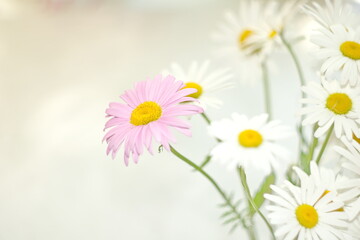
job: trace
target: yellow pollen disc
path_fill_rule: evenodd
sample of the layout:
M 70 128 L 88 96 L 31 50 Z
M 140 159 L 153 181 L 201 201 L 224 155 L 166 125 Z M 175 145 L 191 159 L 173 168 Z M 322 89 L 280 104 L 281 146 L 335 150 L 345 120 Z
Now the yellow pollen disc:
M 132 111 L 130 119 L 130 123 L 137 126 L 144 125 L 157 120 L 161 117 L 162 113 L 162 110 L 160 106 L 156 103 L 151 101 L 147 101 L 139 105 Z
M 192 97 L 197 99 L 198 98 L 202 95 L 203 91 L 203 89 L 199 84 L 192 82 L 187 82 L 186 84 L 185 82 L 185 87 L 183 88 L 193 88 L 197 90 L 197 92 L 193 93 L 188 95 L 188 97 Z
M 277 31 L 273 30 L 269 33 L 268 37 L 271 39 L 272 39 L 277 35 Z
M 257 147 L 261 145 L 263 141 L 263 138 L 261 134 L 257 131 L 250 129 L 249 129 L 241 132 L 238 136 L 238 141 L 241 146 L 249 148 L 253 148 Z
M 297 220 L 298 220 L 299 224 L 306 228 L 312 228 L 316 226 L 318 222 L 319 218 L 318 214 L 315 208 L 312 206 L 305 204 L 298 206 L 295 212 Z
M 326 101 L 326 107 L 330 110 L 336 114 L 342 115 L 343 114 L 347 114 L 352 108 L 352 101 L 347 94 L 341 93 L 334 93 L 330 95 L 329 95 Z
M 254 34 L 255 33 L 251 30 L 246 29 L 246 30 L 243 31 L 239 34 L 238 41 L 240 47 L 244 47 L 243 46 L 245 42 L 250 36 Z
M 346 41 L 340 45 L 340 50 L 344 56 L 345 56 L 351 59 L 356 60 L 360 60 L 360 44 L 356 42 L 350 41 Z
M 353 139 L 360 144 L 360 138 L 356 137 L 353 133 Z

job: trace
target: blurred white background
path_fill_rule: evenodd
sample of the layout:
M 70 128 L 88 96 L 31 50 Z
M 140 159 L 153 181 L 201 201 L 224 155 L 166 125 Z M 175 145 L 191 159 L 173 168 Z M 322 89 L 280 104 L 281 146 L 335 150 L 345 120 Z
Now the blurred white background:
M 144 0 L 106 1 L 94 0 L 70 1 L 0 0 L 0 104 L 1 108 L 0 145 L 0 240 L 98 240 L 173 240 L 196 239 L 219 240 L 244 239 L 244 234 L 240 230 L 229 236 L 227 227 L 220 225 L 219 217 L 223 212 L 216 206 L 222 201 L 210 184 L 184 164 L 166 152 L 153 156 L 143 155 L 139 164 L 125 167 L 121 154 L 114 161 L 105 155 L 106 144 L 101 143 L 105 118 L 105 109 L 110 101 L 119 101 L 118 96 L 135 82 L 155 75 L 175 60 L 187 67 L 192 59 L 201 60 L 212 58 L 211 51 L 213 47 L 209 36 L 223 19 L 223 10 L 236 9 L 237 0 Z M 294 124 L 298 105 L 299 89 L 293 65 L 285 53 L 279 55 L 280 67 L 272 71 L 275 112 L 275 116 L 288 124 Z M 210 109 L 209 116 L 214 119 L 226 117 L 233 111 L 254 115 L 263 112 L 262 95 L 259 85 L 243 88 L 238 84 L 238 88 L 223 93 L 224 108 L 217 110 Z M 193 117 L 194 138 L 190 139 L 180 136 L 177 148 L 199 163 L 215 143 L 207 136 L 205 123 L 198 117 Z M 207 168 L 225 189 L 241 192 L 237 175 L 214 163 Z M 296 139 L 292 139 L 285 144 L 295 151 Z M 252 174 L 251 183 L 256 184 L 262 177 Z M 224 67 L 224 61 L 214 60 L 214 66 Z

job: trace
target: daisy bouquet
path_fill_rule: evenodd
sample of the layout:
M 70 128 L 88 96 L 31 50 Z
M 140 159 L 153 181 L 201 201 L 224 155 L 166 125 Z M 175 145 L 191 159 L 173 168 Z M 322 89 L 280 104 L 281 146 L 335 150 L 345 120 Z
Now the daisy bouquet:
M 248 239 L 327 240 L 360 239 L 360 30 L 359 26 L 360 16 L 355 2 L 340 0 L 311 1 L 239 0 L 239 11 L 226 13 L 224 22 L 212 36 L 216 46 L 215 56 L 231 59 L 231 63 L 223 67 L 215 66 L 209 61 L 193 62 L 186 68 L 177 63 L 170 64 L 168 68 L 155 77 L 136 83 L 134 88 L 121 95 L 122 102 L 111 102 L 105 113 L 109 119 L 105 125 L 106 133 L 103 140 L 107 142 L 107 153 L 115 157 L 120 149 L 122 153 L 126 166 L 132 160 L 137 164 L 142 153 L 146 150 L 152 154 L 154 146 L 160 151 L 166 150 L 194 169 L 194 174 L 201 174 L 223 198 L 221 205 L 224 211 L 221 217 L 231 232 L 240 228 L 247 232 Z M 286 52 L 296 68 L 293 79 L 299 78 L 301 96 L 299 109 L 288 109 L 297 115 L 297 123 L 286 126 L 272 115 L 272 97 L 269 86 L 273 83 L 268 71 L 270 63 L 275 64 L 274 54 L 280 51 Z M 214 97 L 213 93 L 253 82 L 262 79 L 265 111 L 251 117 L 243 113 L 235 112 L 229 116 L 212 121 L 206 112 L 210 108 L 221 110 L 222 101 Z M 217 142 L 205 156 L 204 160 L 192 160 L 174 147 L 176 140 L 173 129 L 191 138 L 191 123 L 193 114 L 203 118 L 208 126 L 204 128 Z M 205 168 L 217 162 L 219 167 L 225 166 L 231 173 L 239 175 L 242 187 L 240 200 L 225 192 L 220 183 Z M 312 68 L 315 78 L 305 79 L 303 67 L 306 62 L 301 62 L 293 46 L 305 43 L 314 49 L 307 54 L 317 66 Z M 249 185 L 247 174 L 254 170 L 263 180 L 258 190 Z M 297 135 L 298 146 L 296 152 L 282 145 L 280 141 Z M 307 23 L 313 27 L 302 32 L 293 31 L 293 25 Z M 248 81 L 235 82 L 235 78 Z M 256 218 L 264 223 L 260 226 Z M 285 166 L 286 171 L 279 171 Z

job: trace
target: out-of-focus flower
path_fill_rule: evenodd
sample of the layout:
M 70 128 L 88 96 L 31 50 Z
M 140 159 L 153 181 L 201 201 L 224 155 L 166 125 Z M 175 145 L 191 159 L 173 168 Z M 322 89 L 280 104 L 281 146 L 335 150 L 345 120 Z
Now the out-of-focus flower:
M 317 34 L 312 37 L 312 41 L 320 48 L 315 54 L 323 61 L 321 68 L 321 72 L 330 78 L 335 72 L 341 72 L 341 84 L 344 85 L 348 83 L 352 86 L 355 86 L 360 80 L 360 27 L 355 30 L 339 25 L 334 25 L 327 29 L 320 29 Z
M 249 119 L 247 116 L 234 113 L 231 119 L 225 119 L 218 121 L 213 121 L 209 128 L 209 133 L 222 141 L 210 153 L 214 160 L 226 164 L 231 169 L 241 166 L 246 170 L 252 167 L 262 170 L 265 174 L 269 174 L 273 168 L 276 170 L 281 166 L 281 160 L 286 160 L 288 153 L 286 149 L 276 143 L 277 140 L 285 138 L 291 133 L 288 128 L 280 124 L 280 121 L 272 121 L 268 122 L 268 116 L 266 113 Z
M 360 117 L 360 96 L 359 87 L 355 88 L 349 87 L 351 86 L 341 87 L 337 81 L 328 81 L 323 78 L 321 85 L 312 81 L 302 88 L 307 95 L 308 96 L 300 101 L 303 103 L 308 105 L 301 109 L 300 114 L 306 115 L 302 123 L 304 125 L 317 123 L 319 126 L 314 135 L 317 139 L 323 135 L 334 125 L 335 134 L 338 139 L 344 134 L 349 139 L 353 138 L 353 134 L 358 137 L 360 137 L 360 129 L 358 125 L 360 120 L 359 115 Z
M 304 6 L 305 12 L 312 16 L 316 22 L 320 24 L 323 28 L 330 29 L 333 25 L 340 24 L 345 25 L 343 26 L 357 27 L 359 23 L 359 17 L 354 11 L 353 7 L 349 4 L 342 0 L 325 0 L 325 6 L 321 6 L 318 2 L 313 1 L 309 4 Z
M 273 49 L 281 43 L 281 39 L 279 35 L 290 21 L 289 16 L 293 17 L 297 7 L 296 1 L 287 1 L 281 3 L 277 1 L 247 0 L 239 1 L 239 9 L 237 13 L 229 12 L 225 13 L 225 22 L 219 26 L 219 30 L 212 34 L 213 41 L 217 43 L 217 47 L 216 54 L 221 57 L 225 57 L 231 60 L 234 64 L 235 69 L 242 68 L 242 74 L 251 71 L 250 77 L 244 77 L 248 83 L 254 80 L 257 71 L 253 70 L 254 66 L 259 67 L 261 62 L 273 51 Z
M 354 188 L 352 188 L 352 193 L 357 199 L 352 205 L 352 210 L 350 214 L 350 218 L 352 219 L 359 215 L 360 213 L 360 144 L 355 140 L 349 141 L 345 138 L 343 136 L 342 141 L 346 147 L 346 149 L 338 146 L 335 147 L 335 150 L 342 156 L 347 160 L 343 165 L 344 168 L 354 173 L 356 177 L 353 179 L 352 183 L 353 184 L 349 186 Z
M 232 76 L 228 68 L 224 69 L 220 69 L 214 70 L 210 72 L 209 67 L 210 62 L 206 61 L 199 65 L 199 63 L 194 60 L 187 71 L 178 64 L 176 63 L 171 64 L 170 69 L 164 71 L 176 77 L 175 78 L 184 82 L 187 89 L 188 88 L 193 88 L 197 89 L 197 92 L 190 95 L 190 96 L 199 100 L 200 106 L 204 108 L 208 106 L 218 108 L 222 105 L 222 101 L 215 97 L 210 96 L 215 92 L 235 86 L 231 80 Z
M 201 107 L 189 104 L 178 104 L 196 100 L 188 95 L 196 93 L 197 90 L 192 88 L 186 88 L 182 81 L 177 81 L 173 76 L 168 76 L 164 78 L 160 74 L 152 80 L 140 82 L 135 85 L 135 89 L 126 91 L 121 97 L 125 102 L 125 104 L 115 102 L 111 103 L 106 111 L 107 116 L 112 118 L 105 124 L 105 129 L 111 128 L 104 137 L 108 144 L 107 154 L 112 153 L 113 159 L 123 143 L 125 145 L 124 160 L 127 166 L 131 154 L 135 163 L 137 163 L 139 155 L 143 154 L 143 148 L 146 147 L 151 154 L 152 152 L 152 140 L 153 138 L 163 146 L 166 150 L 170 150 L 169 143 L 175 141 L 174 135 L 170 132 L 169 127 L 173 127 L 188 136 L 191 136 L 190 126 L 186 121 L 176 118 L 179 116 L 193 115 L 204 111 Z
M 300 187 L 296 186 L 286 180 L 282 188 L 272 185 L 271 187 L 275 194 L 265 194 L 265 198 L 272 202 L 267 208 L 270 212 L 268 216 L 271 223 L 278 226 L 275 235 L 282 239 L 310 240 L 327 239 L 344 239 L 344 231 L 348 224 L 348 217 L 346 213 L 340 210 L 345 206 L 341 201 L 336 201 L 336 192 L 326 192 L 328 188 L 321 186 L 316 186 L 305 172 L 297 168 L 294 168 L 301 181 Z

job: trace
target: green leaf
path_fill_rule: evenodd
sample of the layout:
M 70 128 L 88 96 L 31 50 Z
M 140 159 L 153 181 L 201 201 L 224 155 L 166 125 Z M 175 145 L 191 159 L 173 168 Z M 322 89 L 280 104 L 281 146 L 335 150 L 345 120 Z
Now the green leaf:
M 231 214 L 233 214 L 233 211 L 231 210 L 229 211 L 228 211 L 224 213 L 220 216 L 220 218 L 224 218 Z
M 239 219 L 238 218 L 237 216 L 230 218 L 222 223 L 224 224 L 222 225 L 226 225 Z
M 242 201 L 241 199 L 239 200 L 233 204 L 236 208 L 239 207 L 239 206 Z
M 241 225 L 237 222 L 238 223 L 236 223 L 230 228 L 229 233 L 230 234 L 232 234 L 237 228 L 238 227 Z
M 275 175 L 276 174 L 272 173 L 271 174 L 267 176 L 261 185 L 256 194 L 254 198 L 254 201 L 258 209 L 260 209 L 260 208 L 264 202 L 264 195 L 265 193 L 269 193 L 271 192 L 270 185 L 274 184 L 275 180 Z M 256 210 L 252 207 L 250 207 L 250 215 L 253 216 L 256 212 Z
M 204 161 L 201 163 L 200 168 L 203 168 L 210 162 L 212 157 L 209 155 L 207 155 Z
M 224 202 L 226 203 L 222 203 L 217 205 L 219 208 L 223 208 L 228 207 L 228 203 Z

